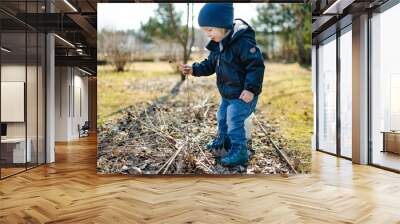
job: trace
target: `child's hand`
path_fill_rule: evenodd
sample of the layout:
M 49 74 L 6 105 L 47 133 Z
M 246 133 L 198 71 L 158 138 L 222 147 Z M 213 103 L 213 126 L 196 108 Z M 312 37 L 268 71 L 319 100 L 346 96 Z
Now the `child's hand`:
M 180 71 L 185 75 L 188 75 L 193 74 L 192 66 L 190 65 L 184 64 L 180 64 L 179 67 Z
M 255 95 L 251 92 L 247 90 L 243 90 L 240 96 L 239 95 L 239 99 L 241 99 L 247 103 L 248 103 L 253 100 L 254 96 Z

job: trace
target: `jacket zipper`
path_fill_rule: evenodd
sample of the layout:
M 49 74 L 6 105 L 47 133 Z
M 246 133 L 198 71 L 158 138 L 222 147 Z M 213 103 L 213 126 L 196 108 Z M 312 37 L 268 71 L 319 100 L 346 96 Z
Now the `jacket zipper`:
M 221 86 L 221 90 L 223 90 L 220 92 L 224 93 L 224 87 L 222 77 L 222 73 L 220 71 L 220 59 L 221 53 L 219 52 L 217 59 L 217 76 L 219 80 L 219 82 Z

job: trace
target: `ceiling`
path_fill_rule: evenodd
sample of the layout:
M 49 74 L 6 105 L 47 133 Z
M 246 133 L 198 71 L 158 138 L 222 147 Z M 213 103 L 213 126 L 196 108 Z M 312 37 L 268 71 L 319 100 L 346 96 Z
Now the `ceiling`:
M 360 15 L 367 12 L 372 11 L 389 1 L 387 0 L 312 0 L 312 28 L 313 44 L 316 44 L 322 40 L 330 36 L 339 30 L 352 23 L 352 18 Z
M 97 29 L 97 0 L 47 0 L 47 6 L 45 0 L 0 0 L 0 21 L 2 33 L 3 45 L 13 50 L 8 56 L 8 58 L 17 58 L 22 55 L 26 55 L 25 48 L 25 32 L 28 32 L 28 42 L 32 37 L 29 32 L 38 33 L 50 32 L 56 34 L 55 41 L 56 66 L 77 66 L 96 75 L 97 59 L 97 45 L 96 41 Z M 31 44 L 27 45 L 28 58 L 30 58 L 30 52 L 34 53 L 36 47 Z

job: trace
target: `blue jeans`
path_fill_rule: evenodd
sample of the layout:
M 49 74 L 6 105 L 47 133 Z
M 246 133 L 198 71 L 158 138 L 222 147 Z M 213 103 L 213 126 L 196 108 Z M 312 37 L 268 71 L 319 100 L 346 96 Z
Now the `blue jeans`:
M 229 137 L 232 145 L 242 145 L 246 146 L 246 137 L 244 125 L 245 119 L 249 117 L 255 110 L 258 99 L 258 96 L 255 96 L 251 102 L 247 103 L 240 99 L 227 99 L 222 97 L 220 105 L 217 113 L 218 129 L 218 135 L 221 137 Z

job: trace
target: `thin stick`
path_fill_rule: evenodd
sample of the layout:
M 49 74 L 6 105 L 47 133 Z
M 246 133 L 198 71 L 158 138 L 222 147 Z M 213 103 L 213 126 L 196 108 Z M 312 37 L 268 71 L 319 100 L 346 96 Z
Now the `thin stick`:
M 174 141 L 175 143 L 176 141 L 177 140 L 173 137 L 160 131 L 161 130 L 157 130 L 155 129 L 147 126 L 147 125 L 141 121 L 138 121 L 142 123 L 143 127 L 148 129 L 161 136 L 169 139 Z
M 212 105 L 208 105 L 206 109 L 206 110 L 203 115 L 204 119 L 205 121 L 207 117 L 206 117 L 209 110 L 211 106 Z
M 285 161 L 289 166 L 294 173 L 297 174 L 297 172 L 294 168 L 290 161 L 289 160 L 286 156 L 276 144 L 269 135 L 268 133 L 260 122 L 254 114 L 254 117 L 259 126 L 266 136 L 269 141 L 271 142 L 275 149 L 278 153 Z
M 189 130 L 190 114 L 190 98 L 189 81 L 189 76 L 187 76 L 186 81 L 187 98 L 187 111 L 188 115 L 187 117 L 188 121 L 186 127 L 186 141 L 188 148 L 187 146 L 188 151 L 190 149 L 189 136 Z
M 211 165 L 213 164 L 208 160 L 208 159 L 204 152 L 198 144 L 197 147 L 198 147 L 200 151 L 203 155 L 206 161 Z
M 186 144 L 182 144 L 170 159 L 165 169 L 164 170 L 163 174 L 167 174 L 166 173 L 168 170 L 170 166 L 175 159 L 177 155 L 178 155 L 185 145 Z
M 160 168 L 156 173 L 157 174 L 159 174 L 164 167 L 168 164 L 172 157 L 170 157 Z
M 211 173 L 213 173 L 213 172 L 210 168 L 200 161 L 197 161 L 198 163 L 204 167 Z
M 168 164 L 169 164 L 173 157 L 172 155 L 163 165 L 164 166 L 161 166 L 159 170 L 158 170 L 156 174 L 159 174 L 164 167 Z M 171 146 L 173 147 L 177 150 L 176 151 L 180 150 L 174 145 Z

